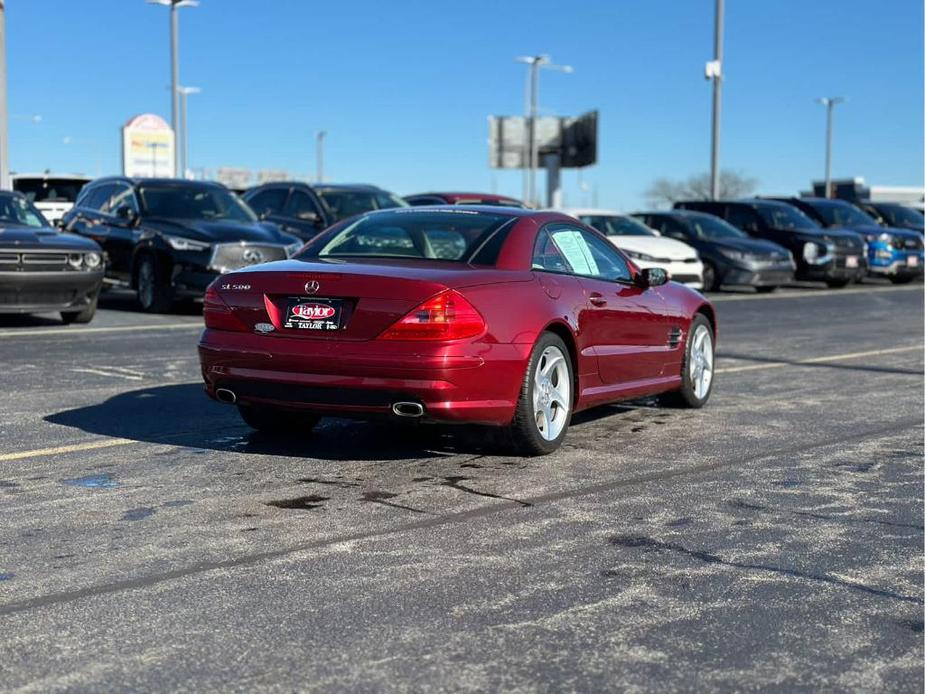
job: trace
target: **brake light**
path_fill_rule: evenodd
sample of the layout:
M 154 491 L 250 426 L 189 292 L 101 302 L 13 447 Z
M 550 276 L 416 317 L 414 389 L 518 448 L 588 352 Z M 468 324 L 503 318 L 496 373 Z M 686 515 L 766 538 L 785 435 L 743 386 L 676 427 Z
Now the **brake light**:
M 230 331 L 246 331 L 246 326 L 240 322 L 218 293 L 214 286 L 210 285 L 206 291 L 204 299 L 203 313 L 205 324 L 207 328 Z
M 446 290 L 425 301 L 380 335 L 380 339 L 393 340 L 451 340 L 474 337 L 482 333 L 486 326 L 485 321 L 475 308 L 460 294 L 453 290 Z

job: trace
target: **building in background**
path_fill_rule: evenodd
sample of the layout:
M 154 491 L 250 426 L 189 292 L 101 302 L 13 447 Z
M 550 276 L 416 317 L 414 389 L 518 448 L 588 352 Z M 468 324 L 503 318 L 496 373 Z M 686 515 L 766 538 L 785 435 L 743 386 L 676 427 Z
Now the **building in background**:
M 925 188 L 918 186 L 868 186 L 862 176 L 849 179 L 834 179 L 831 183 L 834 197 L 854 202 L 889 202 L 912 206 L 921 207 L 925 201 Z M 825 181 L 812 181 L 812 191 L 805 191 L 800 194 L 806 196 L 825 197 Z

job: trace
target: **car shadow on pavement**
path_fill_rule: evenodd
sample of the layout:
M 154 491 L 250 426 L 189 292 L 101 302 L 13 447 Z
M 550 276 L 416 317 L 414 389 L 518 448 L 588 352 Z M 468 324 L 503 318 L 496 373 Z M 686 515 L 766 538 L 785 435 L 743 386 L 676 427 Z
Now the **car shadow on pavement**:
M 484 427 L 423 425 L 409 424 L 391 419 L 371 422 L 326 418 L 310 433 L 295 431 L 292 436 L 278 437 L 253 431 L 242 422 L 233 406 L 216 403 L 205 395 L 201 383 L 160 386 L 121 393 L 100 403 L 55 413 L 44 417 L 48 423 L 75 428 L 86 433 L 149 443 L 238 453 L 335 460 L 403 460 L 444 455 L 505 453 L 493 432 Z
M 137 299 L 135 292 L 123 289 L 111 289 L 100 293 L 98 308 L 114 311 L 137 313 L 143 313 Z M 184 300 L 176 302 L 169 312 L 169 315 L 178 315 L 193 316 L 202 314 L 202 303 L 192 300 Z

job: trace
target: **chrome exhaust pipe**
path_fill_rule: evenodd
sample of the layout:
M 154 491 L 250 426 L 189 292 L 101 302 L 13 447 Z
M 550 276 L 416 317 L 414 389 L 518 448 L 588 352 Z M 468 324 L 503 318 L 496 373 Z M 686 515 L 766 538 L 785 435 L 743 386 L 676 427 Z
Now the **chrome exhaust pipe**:
M 230 404 L 235 404 L 237 400 L 237 396 L 232 390 L 225 388 L 216 388 L 215 393 L 216 399 L 223 403 Z
M 402 417 L 414 418 L 421 417 L 425 411 L 421 404 L 413 402 L 397 402 L 392 405 L 392 410 L 395 415 Z

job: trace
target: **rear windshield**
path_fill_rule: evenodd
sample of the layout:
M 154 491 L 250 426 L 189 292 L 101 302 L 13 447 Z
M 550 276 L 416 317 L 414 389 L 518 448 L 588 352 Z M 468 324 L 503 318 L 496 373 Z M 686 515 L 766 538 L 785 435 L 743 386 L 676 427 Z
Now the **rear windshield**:
M 363 216 L 330 235 L 326 234 L 308 245 L 298 258 L 399 258 L 437 260 L 494 265 L 501 246 L 493 238 L 511 218 L 507 216 L 483 213 L 461 209 L 443 210 L 424 210 L 417 207 Z M 495 248 L 492 253 L 482 252 L 489 247 Z
M 14 179 L 13 186 L 14 190 L 23 193 L 30 202 L 74 202 L 82 188 L 88 181 L 79 179 L 34 178 Z

